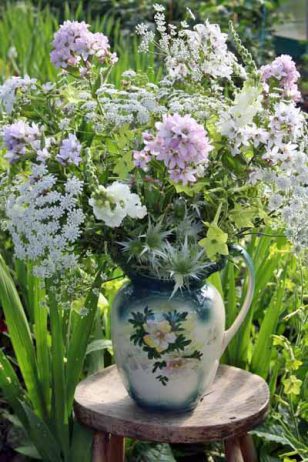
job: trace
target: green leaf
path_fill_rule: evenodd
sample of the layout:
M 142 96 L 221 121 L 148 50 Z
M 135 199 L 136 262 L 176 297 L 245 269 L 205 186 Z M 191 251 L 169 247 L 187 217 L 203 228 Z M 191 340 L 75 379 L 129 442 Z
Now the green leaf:
M 199 193 L 204 188 L 204 184 L 201 182 L 194 183 L 192 186 L 192 184 L 184 185 L 181 183 L 175 183 L 171 181 L 170 182 L 175 188 L 177 193 L 183 193 L 190 197 L 193 197 L 194 195 Z
M 143 442 L 138 442 L 134 447 L 133 454 L 133 458 L 134 462 L 177 462 L 173 455 L 171 448 L 169 444 L 155 444 Z
M 28 391 L 29 397 L 36 411 L 42 416 L 47 414 L 38 374 L 35 353 L 30 330 L 26 316 L 13 280 L 5 263 L 0 254 L 0 299 L 8 328 L 10 337 L 18 363 L 20 369 Z
M 93 434 L 91 430 L 81 425 L 76 421 L 75 421 L 73 425 L 72 439 L 71 444 L 71 448 L 69 460 L 76 462 L 89 462 L 91 459 L 91 455 Z
M 37 450 L 34 446 L 21 446 L 17 447 L 14 447 L 14 451 L 18 452 L 18 453 L 33 459 L 41 460 L 41 457 Z
M 251 434 L 255 435 L 264 440 L 269 442 L 273 442 L 281 444 L 285 446 L 293 446 L 290 442 L 284 435 L 281 427 L 277 425 L 273 424 L 268 429 L 266 426 L 262 425 L 255 430 L 251 431 Z
M 284 292 L 284 276 L 282 276 L 277 290 L 274 294 L 267 308 L 262 322 L 255 346 L 251 362 L 251 371 L 256 373 L 264 378 L 266 378 L 269 372 L 270 360 L 271 360 L 273 340 L 273 334 L 275 334 L 280 314 Z
M 98 272 L 92 287 L 86 299 L 85 304 L 86 316 L 81 316 L 74 311 L 71 314 L 71 321 L 74 327 L 69 343 L 67 355 L 66 384 L 67 389 L 66 394 L 68 413 L 72 410 L 73 399 L 76 387 L 80 378 L 85 357 L 87 347 L 97 308 L 99 293 L 98 289 L 100 288 L 102 282 L 101 273 L 106 267 L 105 263 Z
M 26 428 L 33 443 L 44 461 L 49 462 L 61 461 L 62 460 L 61 452 L 60 448 L 55 439 L 53 435 L 44 421 L 36 415 L 32 410 L 26 403 L 22 402 L 21 404 L 24 410 L 27 417 L 28 423 Z
M 0 351 L 0 388 L 5 398 L 15 413 L 22 424 L 26 427 L 27 421 L 26 416 L 20 403 L 20 399 L 24 396 L 24 391 L 13 368 L 8 359 L 1 348 Z
M 243 207 L 239 204 L 236 204 L 233 210 L 231 210 L 229 214 L 230 218 L 235 224 L 237 228 L 252 227 L 254 226 L 252 220 L 252 219 L 256 217 L 258 210 L 256 207 Z
M 107 139 L 106 142 L 106 147 L 107 151 L 111 154 L 117 154 L 119 150 L 117 145 L 115 141 L 111 139 Z
M 67 458 L 69 447 L 68 418 L 69 412 L 67 409 L 65 371 L 65 356 L 63 336 L 63 322 L 62 314 L 56 300 L 55 288 L 51 285 L 53 284 L 48 282 L 46 286 L 49 303 L 49 307 L 51 334 L 52 343 L 51 348 L 52 385 L 52 417 L 56 432 L 56 436 L 64 454 Z
M 34 324 L 33 328 L 36 345 L 37 366 L 39 378 L 46 407 L 50 409 L 51 385 L 50 360 L 50 351 L 48 341 L 49 337 L 48 326 L 48 309 L 40 304 L 45 300 L 45 292 L 41 287 L 41 283 L 39 279 L 32 274 L 32 269 L 29 267 L 27 278 L 28 296 L 29 304 L 32 308 L 34 320 Z
M 207 234 L 207 237 L 199 241 L 199 245 L 205 248 L 208 258 L 211 259 L 217 254 L 222 255 L 228 255 L 228 247 L 226 243 L 228 239 L 228 234 L 219 228 L 217 224 L 213 223 L 209 227 Z
M 121 153 L 121 155 L 116 161 L 113 171 L 120 179 L 125 179 L 131 171 L 135 166 L 133 161 L 132 158 L 131 152 L 125 152 L 125 151 Z
M 90 353 L 106 349 L 111 349 L 112 347 L 112 341 L 107 339 L 99 339 L 91 342 L 88 346 L 86 351 L 86 355 L 90 354 Z

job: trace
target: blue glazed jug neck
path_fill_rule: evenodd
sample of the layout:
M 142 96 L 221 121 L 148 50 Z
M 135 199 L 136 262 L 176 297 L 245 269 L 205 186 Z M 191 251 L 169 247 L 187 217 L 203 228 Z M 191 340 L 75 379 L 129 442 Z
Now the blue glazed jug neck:
M 150 289 L 155 290 L 164 290 L 169 291 L 174 289 L 175 281 L 171 279 L 170 280 L 150 277 L 144 274 L 136 273 L 128 271 L 126 273 L 130 279 L 133 285 L 137 287 Z M 191 290 L 201 288 L 204 284 L 206 279 L 212 274 L 224 268 L 226 262 L 226 258 L 222 257 L 218 262 L 210 262 L 204 266 L 203 271 L 198 279 L 191 279 L 184 290 Z

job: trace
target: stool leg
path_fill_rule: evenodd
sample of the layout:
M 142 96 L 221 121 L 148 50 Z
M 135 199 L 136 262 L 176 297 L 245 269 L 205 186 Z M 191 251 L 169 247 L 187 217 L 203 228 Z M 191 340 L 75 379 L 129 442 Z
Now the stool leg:
M 97 432 L 99 433 L 95 433 L 93 441 L 93 447 L 92 462 L 124 462 L 125 449 L 124 446 L 124 437 L 101 432 Z
M 225 454 L 226 462 L 244 462 L 239 441 L 237 437 L 233 438 L 230 438 L 224 441 Z
M 109 438 L 109 434 L 107 433 L 102 432 L 98 432 L 94 434 L 93 441 L 92 458 L 92 462 L 108 462 L 108 456 Z
M 109 458 L 108 462 L 124 462 L 125 450 L 125 446 L 124 441 L 125 443 L 124 437 L 115 435 L 111 435 L 110 437 L 109 446 Z
M 246 433 L 239 438 L 240 444 L 241 449 L 244 460 L 244 462 L 258 462 L 258 459 L 256 450 L 254 445 L 252 436 L 247 433 Z

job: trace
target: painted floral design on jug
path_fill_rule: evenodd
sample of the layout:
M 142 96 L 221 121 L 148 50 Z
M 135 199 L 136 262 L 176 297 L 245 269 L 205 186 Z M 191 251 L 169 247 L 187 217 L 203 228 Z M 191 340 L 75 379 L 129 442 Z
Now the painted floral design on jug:
M 145 352 L 149 360 L 153 360 L 152 369 L 152 373 L 156 375 L 156 379 L 164 386 L 168 384 L 171 374 L 185 367 L 189 359 L 195 359 L 200 361 L 204 354 L 197 349 L 193 349 L 194 345 L 192 339 L 187 336 L 187 332 L 183 326 L 183 323 L 192 317 L 187 311 L 171 311 L 157 315 L 146 305 L 143 312 L 132 312 L 131 317 L 128 321 L 132 324 L 134 331 L 130 337 L 131 342 L 140 347 L 140 353 Z

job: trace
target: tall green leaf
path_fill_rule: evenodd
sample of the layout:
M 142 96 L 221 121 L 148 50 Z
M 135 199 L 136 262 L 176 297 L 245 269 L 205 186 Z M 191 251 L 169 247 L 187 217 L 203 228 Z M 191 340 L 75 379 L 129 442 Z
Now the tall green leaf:
M 42 458 L 43 462 L 59 462 L 63 460 L 61 456 L 61 450 L 51 431 L 49 429 L 44 420 L 38 417 L 26 403 L 21 403 L 25 413 L 27 417 L 28 422 L 26 428 L 33 443 L 37 449 Z
M 71 314 L 74 327 L 69 344 L 67 355 L 66 387 L 66 391 L 68 410 L 70 412 L 73 402 L 74 392 L 81 374 L 89 338 L 95 317 L 99 295 L 99 289 L 102 282 L 101 276 L 102 268 L 98 273 L 91 289 L 85 301 L 85 310 L 86 314 L 82 316 L 74 311 Z
M 31 336 L 30 330 L 25 313 L 18 294 L 13 280 L 5 263 L 0 254 L 0 299 L 3 309 L 10 337 L 19 366 L 28 391 L 29 397 L 37 413 L 41 416 L 46 415 L 46 410 L 37 371 L 37 366 L 34 347 Z
M 25 427 L 27 423 L 27 419 L 19 400 L 24 397 L 24 391 L 13 368 L 8 359 L 2 350 L 0 348 L 0 388 L 5 398 L 13 410 L 18 418 Z
M 89 429 L 81 425 L 75 421 L 73 426 L 71 448 L 69 461 L 80 462 L 89 462 L 91 459 L 91 454 L 93 434 Z
M 272 337 L 276 330 L 280 314 L 285 285 L 285 279 L 283 274 L 278 283 L 278 288 L 266 310 L 258 335 L 251 362 L 251 370 L 264 378 L 268 376 L 270 362 L 272 353 Z
M 47 290 L 50 310 L 50 321 L 52 342 L 51 351 L 52 381 L 52 414 L 56 430 L 57 439 L 61 445 L 64 454 L 65 460 L 68 460 L 69 444 L 68 421 L 68 416 L 66 396 L 65 373 L 65 358 L 63 332 L 60 309 L 57 303 L 54 288 L 49 286 Z
M 32 274 L 31 268 L 29 268 L 27 280 L 28 295 L 29 305 L 31 305 L 33 311 L 34 323 L 33 330 L 36 343 L 36 352 L 38 373 L 46 408 L 50 410 L 51 381 L 50 362 L 50 350 L 48 341 L 49 337 L 48 326 L 48 314 L 47 307 L 43 303 L 45 299 L 45 292 L 41 287 L 40 280 Z

